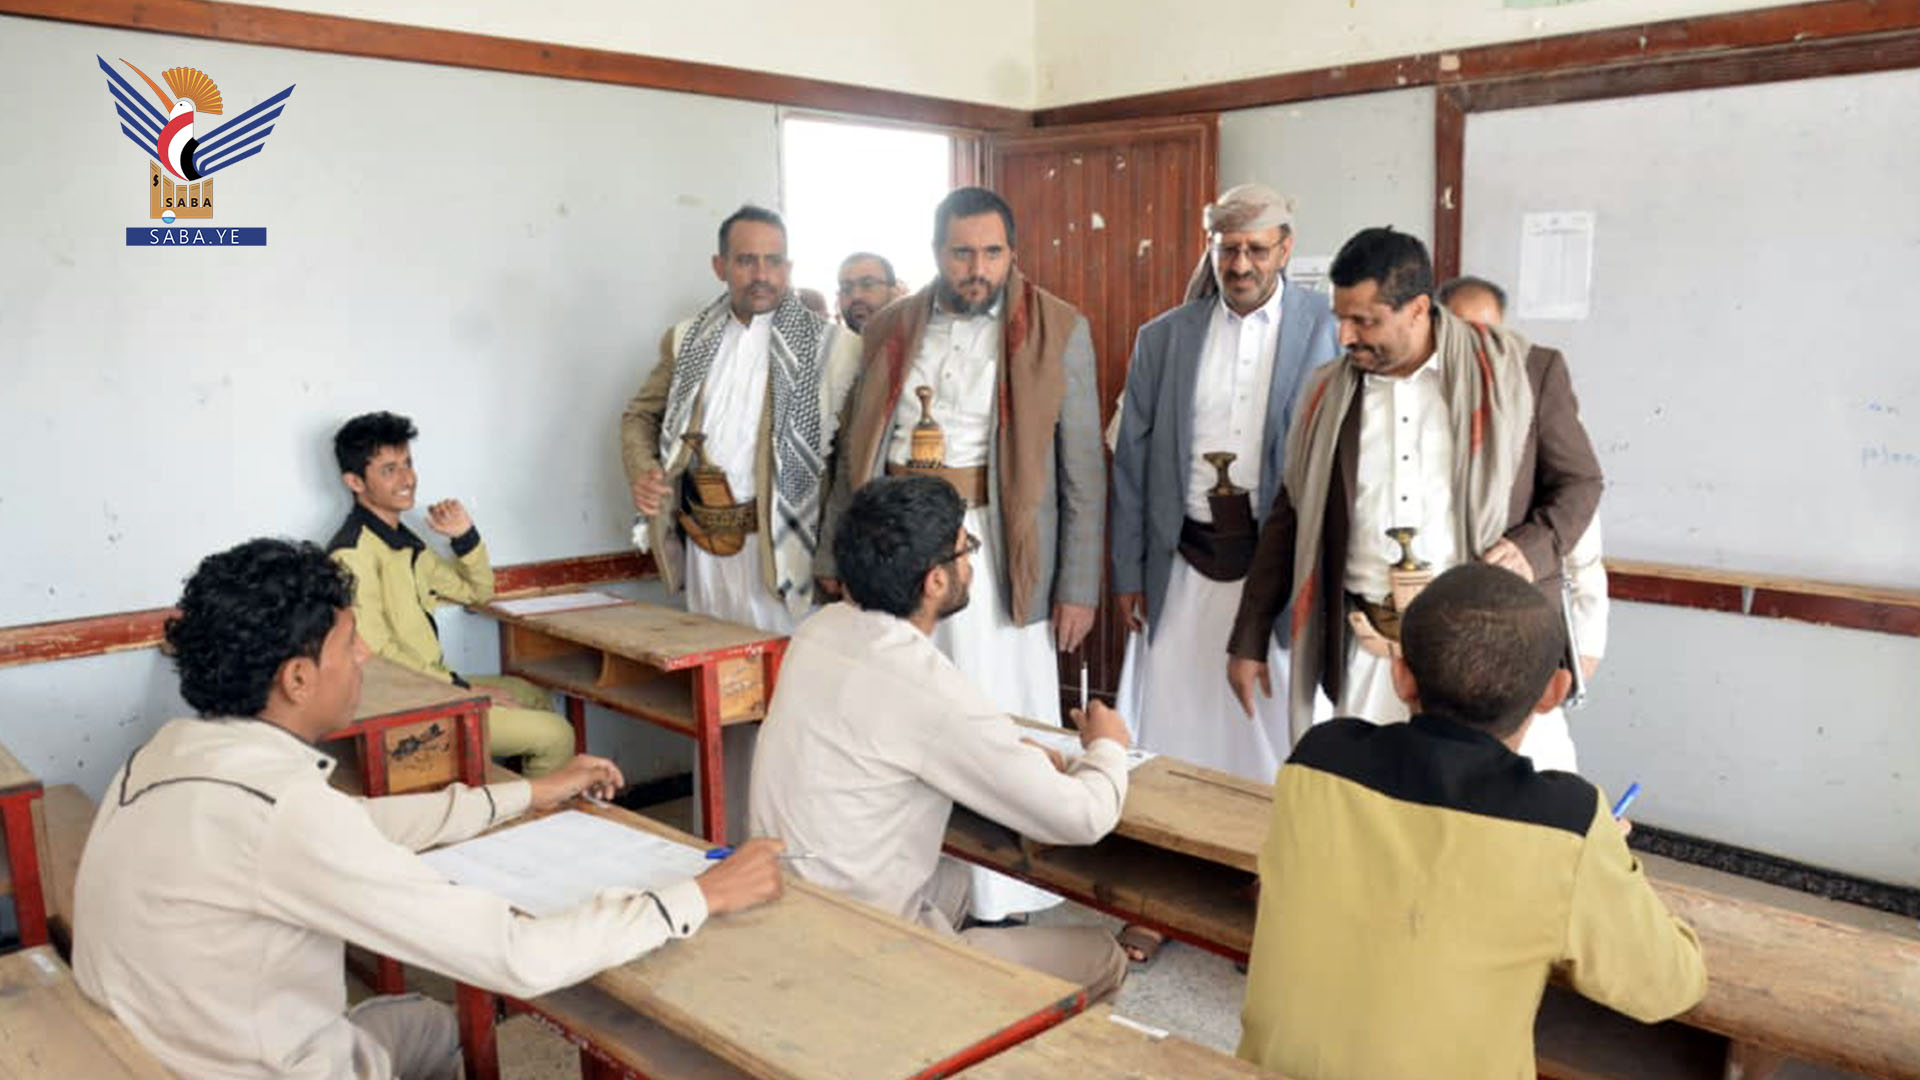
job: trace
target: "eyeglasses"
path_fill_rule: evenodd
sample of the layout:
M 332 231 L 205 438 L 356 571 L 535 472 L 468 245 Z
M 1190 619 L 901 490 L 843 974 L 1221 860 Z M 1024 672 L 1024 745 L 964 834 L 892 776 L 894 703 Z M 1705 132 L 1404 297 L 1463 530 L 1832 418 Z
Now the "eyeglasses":
M 1258 264 L 1264 263 L 1278 250 L 1275 246 L 1251 244 L 1228 246 L 1214 243 L 1211 247 L 1214 254 L 1222 263 L 1231 264 L 1243 256 L 1253 263 Z
M 982 543 L 978 537 L 968 531 L 960 548 L 937 560 L 928 568 L 928 572 L 964 557 L 973 555 L 980 550 Z
M 857 279 L 843 279 L 838 284 L 838 294 L 844 296 L 857 291 L 875 291 L 890 288 L 893 283 L 882 278 L 871 276 L 864 276 Z

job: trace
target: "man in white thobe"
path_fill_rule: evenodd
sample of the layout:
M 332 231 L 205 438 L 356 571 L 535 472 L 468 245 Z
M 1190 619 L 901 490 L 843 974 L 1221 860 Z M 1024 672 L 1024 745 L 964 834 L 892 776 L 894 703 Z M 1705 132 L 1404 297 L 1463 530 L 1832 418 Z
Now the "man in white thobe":
M 1094 358 L 1087 320 L 1071 306 L 1025 279 L 1013 263 L 1015 221 L 1003 199 L 981 188 L 963 188 L 951 193 L 936 211 L 935 257 L 941 276 L 923 290 L 880 311 L 865 326 L 860 380 L 850 395 L 818 565 L 830 588 L 838 586 L 827 558 L 836 520 L 860 485 L 887 472 L 936 475 L 952 484 L 967 503 L 966 526 L 983 544 L 975 564 L 977 601 L 936 628 L 932 640 L 1009 714 L 1060 724 L 1058 651 L 1075 651 L 1091 628 L 1100 585 L 1105 493 Z M 998 875 L 977 877 L 973 889 L 974 916 L 993 921 L 1058 900 Z
M 1237 609 L 1259 519 L 1271 503 L 1281 475 L 1288 420 L 1306 373 L 1338 354 L 1334 321 L 1326 297 L 1284 282 L 1293 240 L 1291 201 L 1259 184 L 1233 187 L 1204 211 L 1209 248 L 1185 303 L 1141 327 L 1131 361 L 1114 449 L 1112 519 L 1112 577 L 1117 609 L 1132 631 L 1149 637 L 1129 650 L 1121 684 L 1138 689 L 1135 725 L 1141 747 L 1267 783 L 1291 748 L 1284 695 L 1259 701 L 1251 724 L 1216 671 Z M 1227 476 L 1242 491 L 1223 507 L 1232 521 L 1215 521 L 1219 470 L 1205 455 L 1231 453 Z M 1284 672 L 1284 641 L 1269 642 L 1270 669 Z
M 721 223 L 712 269 L 728 290 L 694 317 L 675 326 L 664 339 L 660 361 L 621 418 L 623 458 L 637 514 L 635 541 L 651 553 L 670 592 L 685 589 L 687 610 L 785 635 L 811 609 L 825 474 L 837 416 L 858 364 L 859 337 L 804 308 L 791 293 L 784 223 L 774 212 L 747 205 Z M 728 726 L 724 746 L 729 840 L 744 827 L 753 727 Z

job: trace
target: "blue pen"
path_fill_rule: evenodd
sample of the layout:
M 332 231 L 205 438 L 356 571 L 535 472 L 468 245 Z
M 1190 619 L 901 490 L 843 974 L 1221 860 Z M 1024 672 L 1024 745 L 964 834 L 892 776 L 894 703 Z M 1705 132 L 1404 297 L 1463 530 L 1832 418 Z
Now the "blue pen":
M 1616 818 L 1622 817 L 1639 795 L 1641 790 L 1641 784 L 1636 781 L 1631 783 L 1612 808 L 1612 815 Z

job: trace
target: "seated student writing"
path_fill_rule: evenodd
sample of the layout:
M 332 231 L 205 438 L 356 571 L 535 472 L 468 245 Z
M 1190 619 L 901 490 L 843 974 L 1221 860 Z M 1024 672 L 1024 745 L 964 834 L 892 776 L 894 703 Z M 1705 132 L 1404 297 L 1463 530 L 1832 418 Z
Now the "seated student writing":
M 202 561 L 165 630 L 185 698 L 201 715 L 164 724 L 111 779 L 82 855 L 76 883 L 73 970 L 82 992 L 114 1014 L 174 1074 L 195 1079 L 454 1080 L 461 1063 L 454 1015 L 448 1006 L 413 995 L 372 999 L 348 1010 L 343 966 L 346 941 L 474 985 L 523 998 L 549 993 L 699 930 L 708 916 L 761 902 L 781 893 L 777 843 L 758 840 L 698 878 L 651 892 L 612 887 L 570 912 L 538 919 L 519 915 L 495 895 L 450 883 L 413 852 L 466 838 L 529 811 L 549 809 L 584 791 L 611 791 L 622 779 L 610 761 L 582 756 L 540 779 L 367 800 L 347 796 L 328 783 L 335 762 L 312 742 L 347 723 L 357 701 L 366 649 L 355 633 L 351 578 L 315 545 L 258 539 Z
M 1690 928 L 1672 916 L 1646 880 L 1602 794 L 1571 772 L 1539 771 L 1515 752 L 1533 715 L 1556 707 L 1569 688 L 1562 618 L 1536 589 L 1503 568 L 1467 563 L 1441 574 L 1409 607 L 1402 622 L 1403 657 L 1393 665 L 1394 686 L 1414 714 L 1410 724 L 1380 726 L 1345 717 L 1314 727 L 1298 744 L 1276 779 L 1272 824 L 1259 861 L 1261 892 L 1243 1015 L 1242 1057 L 1298 1080 L 1509 1080 L 1534 1077 L 1533 1019 L 1550 973 L 1560 969 L 1581 994 L 1648 1023 L 1672 1017 L 1699 1002 L 1708 986 L 1700 948 Z
M 1118 714 L 1096 702 L 1078 721 L 1085 753 L 1070 765 L 1022 738 L 1020 726 L 956 668 L 929 638 L 938 621 L 967 606 L 976 540 L 962 527 L 967 505 L 944 479 L 925 477 L 876 478 L 856 493 L 837 530 L 834 554 L 848 601 L 828 605 L 803 622 L 791 640 L 754 758 L 749 800 L 752 834 L 778 837 L 796 854 L 795 871 L 807 879 L 947 934 L 956 933 L 968 908 L 969 874 L 940 852 L 955 801 L 1044 844 L 1092 844 L 1115 828 L 1127 790 L 1126 729 Z M 973 927 L 960 935 L 976 948 L 1087 987 L 1095 1000 L 1114 992 L 1126 974 L 1125 954 L 1107 931 L 1094 927 Z
M 355 504 L 328 545 L 329 553 L 354 574 L 354 608 L 361 636 L 373 653 L 435 679 L 486 691 L 493 701 L 487 721 L 489 754 L 495 758 L 524 757 L 522 771 L 530 778 L 542 776 L 568 760 L 576 748 L 571 724 L 551 710 L 549 693 L 524 680 L 507 676 L 462 676 L 446 666 L 432 610 L 440 600 L 461 604 L 486 602 L 494 593 L 493 575 L 486 548 L 465 509 L 457 500 L 443 500 L 428 507 L 427 524 L 449 540 L 454 559 L 442 557 L 402 523 L 400 515 L 415 506 L 416 475 L 409 446 L 418 433 L 410 419 L 383 411 L 353 418 L 335 434 L 335 457 Z

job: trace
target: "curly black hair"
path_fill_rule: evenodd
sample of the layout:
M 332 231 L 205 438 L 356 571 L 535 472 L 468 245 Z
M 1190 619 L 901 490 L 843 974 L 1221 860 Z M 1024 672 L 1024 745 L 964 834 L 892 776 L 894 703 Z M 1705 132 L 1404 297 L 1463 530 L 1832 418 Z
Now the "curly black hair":
M 933 568 L 954 555 L 956 538 L 967 507 L 952 485 L 940 477 L 910 476 L 877 477 L 859 489 L 841 518 L 834 541 L 834 553 L 844 587 L 851 598 L 863 609 L 881 611 L 903 618 L 911 616 L 921 603 L 924 580 Z
M 404 447 L 419 435 L 411 418 L 384 411 L 355 416 L 340 428 L 334 439 L 336 461 L 342 473 L 350 473 L 364 478 L 366 468 L 377 451 L 384 447 Z
M 176 614 L 165 623 L 165 636 L 181 681 L 181 695 L 204 717 L 251 716 L 264 709 L 274 680 L 283 662 L 298 656 L 316 659 L 339 611 L 352 606 L 353 576 L 313 543 L 273 539 L 256 539 L 203 559 L 187 583 Z

